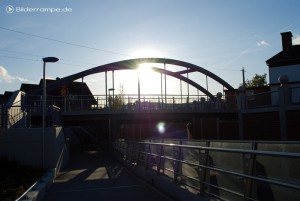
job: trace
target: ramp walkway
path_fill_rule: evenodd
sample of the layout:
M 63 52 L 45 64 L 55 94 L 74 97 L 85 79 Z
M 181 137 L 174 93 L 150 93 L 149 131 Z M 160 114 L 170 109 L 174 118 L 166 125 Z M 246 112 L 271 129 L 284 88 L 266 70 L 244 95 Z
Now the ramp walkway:
M 75 201 L 79 200 L 92 201 L 97 200 L 108 201 L 115 201 L 120 200 L 125 201 L 129 200 L 158 201 L 168 200 L 169 199 L 148 186 L 129 173 L 124 167 L 118 164 L 108 152 L 97 148 L 91 148 L 83 150 L 83 148 L 72 149 L 70 163 L 56 178 L 50 189 L 45 197 L 45 201 L 60 201 L 70 200 Z

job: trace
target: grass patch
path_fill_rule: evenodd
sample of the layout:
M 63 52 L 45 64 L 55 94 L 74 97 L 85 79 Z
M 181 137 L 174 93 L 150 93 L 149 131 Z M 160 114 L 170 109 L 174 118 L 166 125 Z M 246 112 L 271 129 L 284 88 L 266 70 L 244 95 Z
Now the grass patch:
M 11 161 L 6 157 L 0 157 L 0 201 L 12 201 L 16 199 L 20 196 L 33 184 L 43 175 L 43 173 L 42 169 L 36 168 L 30 166 L 22 165 L 19 162 L 15 161 Z

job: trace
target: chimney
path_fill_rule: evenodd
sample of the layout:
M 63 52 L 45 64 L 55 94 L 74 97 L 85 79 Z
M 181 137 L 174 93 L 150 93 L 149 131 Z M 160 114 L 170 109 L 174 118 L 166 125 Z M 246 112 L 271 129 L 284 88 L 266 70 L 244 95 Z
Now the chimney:
M 292 43 L 292 38 L 293 36 L 291 32 L 283 32 L 285 33 L 281 33 L 282 39 L 282 44 L 283 52 L 284 52 L 289 56 L 290 56 L 289 54 L 291 53 Z

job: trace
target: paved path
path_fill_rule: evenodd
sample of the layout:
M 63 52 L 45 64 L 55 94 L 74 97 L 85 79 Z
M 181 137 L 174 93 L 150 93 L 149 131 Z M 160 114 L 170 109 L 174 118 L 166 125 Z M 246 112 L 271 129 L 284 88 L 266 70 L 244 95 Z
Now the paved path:
M 90 201 L 98 200 L 105 201 L 131 201 L 135 200 L 152 201 L 162 201 L 167 199 L 156 192 L 152 190 L 147 186 L 139 181 L 129 173 L 105 152 L 100 150 L 94 150 L 84 151 L 73 151 L 70 162 L 66 169 L 57 176 L 50 190 L 45 197 L 45 201 L 61 201 L 70 200 L 75 201 L 79 200 Z

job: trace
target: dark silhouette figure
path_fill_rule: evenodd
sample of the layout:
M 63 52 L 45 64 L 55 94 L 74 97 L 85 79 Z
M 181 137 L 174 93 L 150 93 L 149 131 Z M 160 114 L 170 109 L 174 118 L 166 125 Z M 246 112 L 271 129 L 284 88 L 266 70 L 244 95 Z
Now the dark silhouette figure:
M 263 182 L 255 182 L 257 183 L 256 187 L 257 193 L 257 199 L 261 201 L 273 201 L 275 200 L 274 197 L 272 190 L 269 183 Z M 255 169 L 256 173 L 256 176 L 261 177 L 267 178 L 267 173 L 263 165 L 260 163 L 256 161 L 256 165 Z

